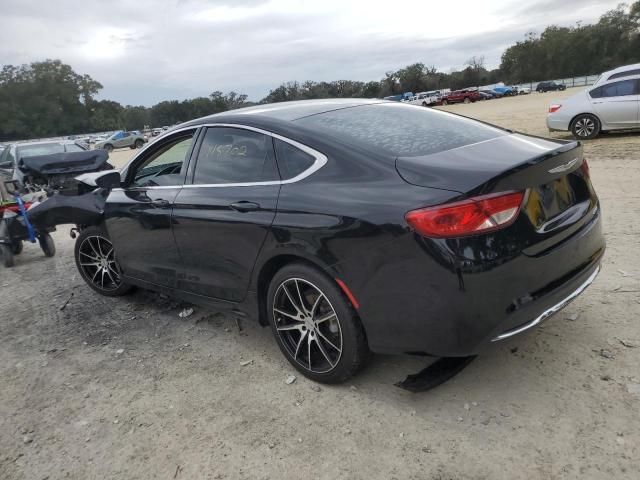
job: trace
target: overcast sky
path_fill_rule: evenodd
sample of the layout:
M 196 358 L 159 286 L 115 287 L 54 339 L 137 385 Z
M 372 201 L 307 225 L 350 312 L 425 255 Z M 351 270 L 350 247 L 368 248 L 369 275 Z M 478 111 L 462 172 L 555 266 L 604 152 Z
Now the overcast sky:
M 105 86 L 100 96 L 128 104 L 151 105 L 162 100 L 205 96 L 216 90 L 245 93 L 257 101 L 285 80 L 379 80 L 387 72 L 418 61 L 445 71 L 461 67 L 469 57 L 484 55 L 488 68 L 496 67 L 505 48 L 532 30 L 540 32 L 549 24 L 572 26 L 578 19 L 588 24 L 618 4 L 619 0 L 504 0 L 489 2 L 470 0 L 445 1 L 303 0 L 0 0 L 0 64 L 18 64 L 55 57 L 71 65 L 76 72 L 89 74 Z

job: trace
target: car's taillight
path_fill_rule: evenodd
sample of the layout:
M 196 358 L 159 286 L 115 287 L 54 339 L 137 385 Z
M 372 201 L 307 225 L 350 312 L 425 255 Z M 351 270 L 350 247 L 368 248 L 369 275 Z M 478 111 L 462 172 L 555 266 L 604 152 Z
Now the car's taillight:
M 553 113 L 560 109 L 563 106 L 560 104 L 553 104 L 549 106 L 548 113 Z
M 464 236 L 477 234 L 495 230 L 508 226 L 516 219 L 525 193 L 520 191 L 474 197 L 463 201 L 410 211 L 405 216 L 407 223 L 418 233 L 426 237 L 443 238 Z

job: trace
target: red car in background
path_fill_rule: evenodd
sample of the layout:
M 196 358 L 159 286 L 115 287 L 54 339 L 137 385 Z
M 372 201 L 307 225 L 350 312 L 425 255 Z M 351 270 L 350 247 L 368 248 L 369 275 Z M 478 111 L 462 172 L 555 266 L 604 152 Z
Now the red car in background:
M 442 98 L 442 105 L 445 105 L 455 103 L 469 103 L 477 101 L 482 99 L 482 97 L 477 90 L 457 90 L 451 92 L 447 95 Z

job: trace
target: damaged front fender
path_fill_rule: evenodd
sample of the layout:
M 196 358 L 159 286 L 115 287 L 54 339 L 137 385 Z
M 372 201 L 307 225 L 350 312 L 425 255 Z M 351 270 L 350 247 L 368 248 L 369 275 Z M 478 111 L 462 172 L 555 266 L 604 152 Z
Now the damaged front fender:
M 82 226 L 96 225 L 102 222 L 107 197 L 109 192 L 103 189 L 98 189 L 82 195 L 72 196 L 55 194 L 41 203 L 30 208 L 27 213 L 31 223 L 39 229 L 44 229 L 63 224 L 74 224 Z

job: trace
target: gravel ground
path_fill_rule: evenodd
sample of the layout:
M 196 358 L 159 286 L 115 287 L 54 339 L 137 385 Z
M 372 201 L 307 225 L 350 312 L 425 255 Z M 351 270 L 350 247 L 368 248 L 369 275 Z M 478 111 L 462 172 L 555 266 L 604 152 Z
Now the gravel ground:
M 458 376 L 430 393 L 410 394 L 392 384 L 426 365 L 423 358 L 376 356 L 368 369 L 346 386 L 319 387 L 301 377 L 288 386 L 284 380 L 294 372 L 281 355 L 268 329 L 244 322 L 240 331 L 234 319 L 197 307 L 189 318 L 178 318 L 183 305 L 144 290 L 119 299 L 102 298 L 83 285 L 72 260 L 73 243 L 64 227 L 54 234 L 59 254 L 46 260 L 35 246 L 27 245 L 12 270 L 0 269 L 0 479 L 281 479 L 285 478 L 414 479 L 640 479 L 640 256 L 636 253 L 639 233 L 640 134 L 608 134 L 585 145 L 594 183 L 602 201 L 608 249 L 600 276 L 584 295 L 541 327 L 488 350 Z M 530 133 L 548 136 L 543 120 L 550 99 L 570 95 L 570 90 L 559 95 L 548 93 L 450 107 L 446 109 Z M 121 165 L 133 152 L 125 149 L 111 155 Z

